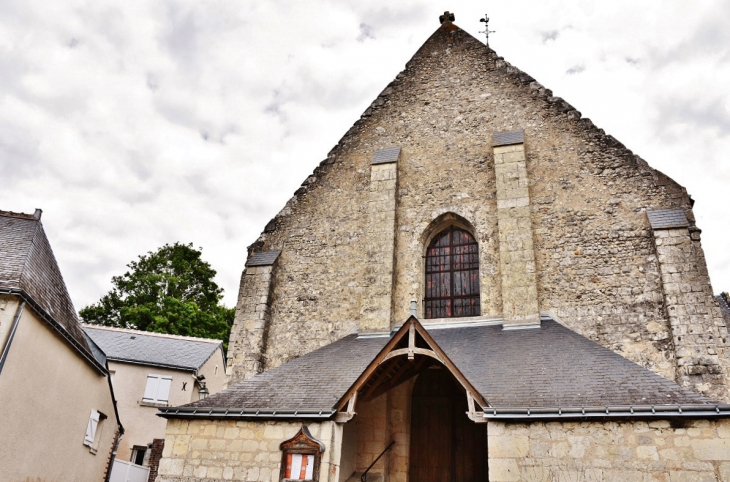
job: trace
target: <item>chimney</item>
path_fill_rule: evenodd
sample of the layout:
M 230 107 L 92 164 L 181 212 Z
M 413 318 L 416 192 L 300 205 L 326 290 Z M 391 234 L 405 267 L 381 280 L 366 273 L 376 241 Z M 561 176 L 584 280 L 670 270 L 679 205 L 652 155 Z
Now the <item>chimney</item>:
M 34 219 L 39 220 L 41 219 L 42 211 L 42 210 L 37 208 L 34 213 L 33 215 Z

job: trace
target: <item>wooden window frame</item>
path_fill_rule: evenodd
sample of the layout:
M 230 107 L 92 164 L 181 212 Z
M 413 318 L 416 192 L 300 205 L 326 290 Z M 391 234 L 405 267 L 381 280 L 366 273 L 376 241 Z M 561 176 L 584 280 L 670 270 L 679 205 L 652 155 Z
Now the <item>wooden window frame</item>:
M 452 224 L 440 230 L 429 240 L 424 257 L 424 286 L 423 313 L 424 319 L 439 319 L 481 316 L 481 286 L 479 274 L 480 261 L 479 256 L 479 244 L 472 232 L 458 225 Z M 476 292 L 468 295 L 455 295 L 455 273 L 464 273 L 464 272 L 476 275 Z M 476 251 L 472 253 L 461 253 L 461 256 L 468 255 L 475 255 L 475 267 L 455 269 L 455 262 L 454 247 L 464 247 L 473 245 Z M 433 291 L 429 290 L 429 276 L 435 276 L 448 273 L 449 281 L 449 296 L 432 296 Z M 441 271 L 437 270 L 429 271 L 431 267 L 429 260 L 443 255 L 430 255 L 432 249 L 443 249 L 448 248 L 449 264 L 448 270 Z M 468 314 L 457 314 L 455 307 L 456 300 L 474 300 L 475 304 L 472 312 Z M 456 231 L 467 234 L 472 241 L 466 244 L 454 244 L 453 236 Z M 450 303 L 451 314 L 441 312 L 434 314 L 435 310 L 445 310 L 449 308 L 430 307 L 429 303 L 443 302 Z M 435 246 L 443 237 L 448 232 L 449 241 L 447 246 Z
M 279 448 L 282 452 L 282 460 L 279 480 L 282 482 L 293 482 L 303 480 L 310 482 L 318 482 L 321 462 L 321 455 L 324 451 L 325 447 L 323 443 L 313 438 L 306 426 L 302 426 L 295 436 L 281 443 Z M 311 455 L 314 459 L 313 470 L 311 479 L 299 479 L 285 478 L 286 474 L 287 456 L 295 454 L 306 455 Z

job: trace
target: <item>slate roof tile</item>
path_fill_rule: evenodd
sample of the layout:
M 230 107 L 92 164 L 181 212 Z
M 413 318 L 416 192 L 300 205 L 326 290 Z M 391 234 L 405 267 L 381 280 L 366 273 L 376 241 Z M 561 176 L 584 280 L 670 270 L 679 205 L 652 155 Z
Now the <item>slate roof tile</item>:
M 539 329 L 506 331 L 499 325 L 438 329 L 430 329 L 429 333 L 458 369 L 493 407 L 568 407 L 616 405 L 707 404 L 712 401 L 683 388 L 599 345 L 552 320 L 544 320 Z M 351 335 L 340 340 L 229 388 L 189 406 L 215 408 L 277 410 L 331 410 L 390 338 L 361 338 Z
M 22 290 L 64 329 L 88 354 L 93 356 L 81 327 L 74 307 L 49 242 L 39 219 L 32 216 L 0 211 L 0 287 Z
M 515 130 L 511 131 L 496 133 L 493 134 L 493 145 L 494 147 L 511 145 L 516 144 L 520 144 L 524 143 L 524 130 Z
M 215 340 L 150 333 L 137 330 L 130 330 L 87 325 L 83 325 L 84 330 L 91 339 L 103 350 L 109 360 L 154 365 L 160 365 L 194 371 L 200 368 L 214 353 L 223 343 L 219 340 Z
M 274 264 L 278 258 L 282 251 L 268 251 L 266 252 L 261 252 L 255 253 L 247 260 L 246 265 L 247 267 L 264 266 L 269 266 Z
M 389 163 L 397 162 L 399 156 L 401 151 L 401 146 L 396 146 L 383 149 L 376 151 L 371 162 L 372 165 L 382 164 Z
M 689 227 L 689 222 L 683 210 L 656 210 L 654 211 L 647 211 L 647 215 L 652 229 L 663 229 Z

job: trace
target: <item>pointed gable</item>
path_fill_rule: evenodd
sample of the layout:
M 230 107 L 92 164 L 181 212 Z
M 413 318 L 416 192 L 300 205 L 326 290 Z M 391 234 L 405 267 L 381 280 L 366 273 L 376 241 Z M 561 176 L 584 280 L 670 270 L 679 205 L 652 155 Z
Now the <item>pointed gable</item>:
M 51 318 L 78 348 L 94 359 L 93 355 L 79 322 L 76 312 L 51 247 L 38 216 L 0 211 L 0 289 L 22 292 L 29 297 L 44 314 Z

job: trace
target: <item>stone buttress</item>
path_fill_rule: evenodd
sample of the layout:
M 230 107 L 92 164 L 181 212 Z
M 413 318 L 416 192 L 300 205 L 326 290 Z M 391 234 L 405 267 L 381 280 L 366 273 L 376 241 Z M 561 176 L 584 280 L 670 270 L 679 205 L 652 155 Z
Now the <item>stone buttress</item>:
M 396 217 L 397 163 L 401 148 L 393 147 L 376 151 L 371 164 L 370 186 L 368 208 L 367 261 L 365 289 L 359 327 L 363 332 L 380 332 L 390 330 L 392 313 Z
M 724 373 L 727 369 L 728 331 L 712 290 L 700 241 L 700 230 L 689 221 L 683 210 L 656 210 L 646 212 L 653 232 L 662 281 L 664 299 L 675 349 L 677 383 L 716 399 L 726 399 L 728 395 Z
M 280 251 L 254 253 L 247 262 L 241 280 L 238 303 L 236 310 L 234 325 L 230 337 L 227 364 L 229 384 L 249 378 L 264 371 L 264 357 L 268 330 L 271 319 L 271 299 L 273 288 L 273 277 Z
M 494 156 L 497 196 L 499 239 L 499 246 L 504 326 L 540 324 L 538 303 L 532 228 L 531 228 L 529 185 L 524 144 L 524 132 L 520 130 L 493 134 Z

